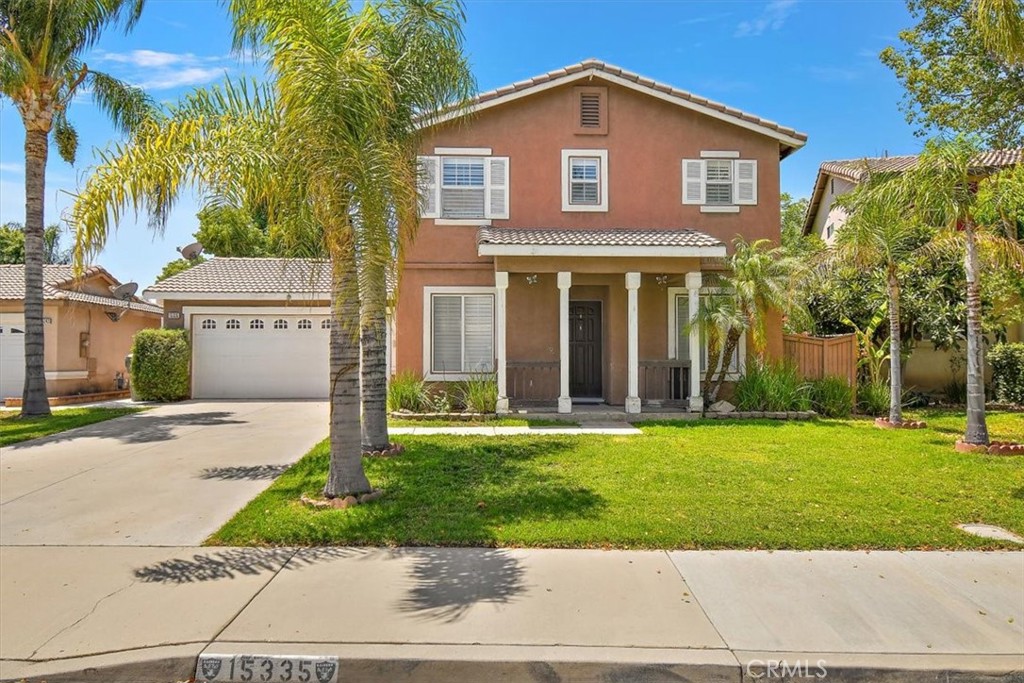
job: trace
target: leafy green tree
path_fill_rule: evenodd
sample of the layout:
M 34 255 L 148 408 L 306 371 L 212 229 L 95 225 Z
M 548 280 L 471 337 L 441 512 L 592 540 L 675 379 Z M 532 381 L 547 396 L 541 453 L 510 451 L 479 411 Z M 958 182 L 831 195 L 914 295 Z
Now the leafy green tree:
M 907 0 L 908 9 L 918 22 L 916 26 L 898 34 L 903 46 L 886 48 L 880 55 L 881 61 L 892 69 L 906 91 L 902 107 L 909 123 L 919 125 L 918 134 L 923 136 L 933 130 L 978 134 L 989 147 L 1008 148 L 1024 145 L 1024 63 L 1012 54 L 990 49 L 994 34 L 1005 36 L 994 40 L 1006 40 L 1005 19 L 1010 18 L 1020 29 L 1020 15 L 1012 19 L 1013 11 L 1020 12 L 1021 0 Z
M 781 244 L 791 253 L 798 253 L 813 249 L 813 243 L 802 235 L 804 219 L 810 201 L 806 197 L 795 200 L 787 193 L 781 193 L 780 198 L 781 220 Z
M 23 226 L 19 223 L 9 222 L 0 227 L 0 264 L 25 264 L 25 235 Z M 61 241 L 62 231 L 60 225 L 52 224 L 43 230 L 44 264 L 69 264 L 71 260 L 71 249 L 63 247 Z
M 122 130 L 129 130 L 146 116 L 151 104 L 143 92 L 87 65 L 82 59 L 83 54 L 93 47 L 104 30 L 121 24 L 129 30 L 140 15 L 145 0 L 67 0 L 44 2 L 37 0 L 3 0 L 0 4 L 0 93 L 13 102 L 21 117 L 25 132 L 25 192 L 26 198 L 25 237 L 25 380 L 21 416 L 49 415 L 44 369 L 43 296 L 45 170 L 51 132 L 54 137 L 59 155 L 69 163 L 74 163 L 78 144 L 77 135 L 67 116 L 67 109 L 82 87 L 90 89 L 93 102 Z

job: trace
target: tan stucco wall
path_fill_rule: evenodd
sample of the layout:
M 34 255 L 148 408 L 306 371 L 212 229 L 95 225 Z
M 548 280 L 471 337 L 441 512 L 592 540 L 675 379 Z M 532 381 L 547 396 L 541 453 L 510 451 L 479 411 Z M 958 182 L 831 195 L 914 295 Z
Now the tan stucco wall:
M 928 392 L 941 392 L 954 379 L 965 381 L 966 365 L 964 352 L 936 350 L 929 341 L 917 344 L 904 366 L 903 380 L 906 387 Z M 1011 343 L 1024 341 L 1024 324 L 1015 324 L 1007 328 L 1007 341 Z M 992 368 L 986 361 L 985 366 L 985 379 L 988 383 L 992 378 Z M 958 359 L 959 367 L 958 373 L 954 373 L 951 363 L 953 359 Z
M 835 198 L 851 191 L 857 186 L 853 182 L 840 178 L 828 177 L 823 195 L 812 224 L 812 234 L 816 235 L 828 244 L 834 244 L 837 233 L 841 229 L 847 218 L 847 212 L 840 207 L 834 206 Z M 833 224 L 835 228 L 830 239 L 826 232 L 826 226 L 829 222 Z

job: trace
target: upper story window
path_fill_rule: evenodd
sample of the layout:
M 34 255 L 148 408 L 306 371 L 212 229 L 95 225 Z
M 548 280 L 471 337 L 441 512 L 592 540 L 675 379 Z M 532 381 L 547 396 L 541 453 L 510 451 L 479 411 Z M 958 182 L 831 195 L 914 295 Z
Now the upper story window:
M 457 221 L 474 221 L 509 218 L 509 158 L 490 156 L 490 149 L 454 148 L 437 148 L 442 155 L 420 157 L 421 217 Z
M 757 161 L 738 159 L 739 152 L 702 152 L 702 159 L 684 159 L 682 163 L 683 186 L 682 190 L 682 204 L 701 205 L 701 212 L 738 212 L 741 205 L 757 205 Z
M 579 150 L 562 150 L 562 210 L 566 212 L 585 211 L 597 211 L 606 212 L 608 208 L 608 150 Z
M 608 124 L 607 105 L 608 89 L 604 87 L 581 86 L 573 89 L 574 99 L 575 133 L 587 135 L 607 135 Z

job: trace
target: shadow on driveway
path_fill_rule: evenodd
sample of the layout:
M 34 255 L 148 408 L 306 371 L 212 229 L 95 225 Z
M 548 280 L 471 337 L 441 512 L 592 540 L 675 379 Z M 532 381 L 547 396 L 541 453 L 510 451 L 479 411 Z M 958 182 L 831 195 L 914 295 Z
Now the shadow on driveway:
M 207 468 L 197 475 L 199 479 L 210 480 L 221 480 L 234 481 L 245 480 L 254 481 L 275 479 L 288 469 L 289 465 L 271 465 L 236 466 Z
M 209 411 L 166 415 L 149 412 L 138 413 L 74 429 L 49 436 L 20 443 L 5 447 L 13 450 L 35 446 L 47 443 L 61 443 L 83 438 L 94 438 L 113 439 L 124 444 L 141 444 L 171 440 L 177 437 L 173 433 L 174 428 L 191 426 L 198 427 L 237 424 L 247 424 L 247 420 L 237 419 L 234 413 L 227 411 Z

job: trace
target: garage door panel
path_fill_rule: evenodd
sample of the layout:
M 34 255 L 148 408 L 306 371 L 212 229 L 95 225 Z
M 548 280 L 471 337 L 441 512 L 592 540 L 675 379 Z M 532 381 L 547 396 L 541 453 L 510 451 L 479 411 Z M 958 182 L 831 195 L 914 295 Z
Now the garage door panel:
M 24 350 L 24 318 L 20 316 L 5 315 L 0 318 L 0 401 L 4 398 L 21 396 L 23 392 L 25 371 Z
M 327 398 L 329 384 L 328 369 L 329 333 L 320 327 L 325 315 L 262 315 L 196 315 L 192 321 L 193 337 L 193 396 L 200 398 Z M 251 320 L 262 320 L 262 329 L 251 329 Z M 279 320 L 284 321 L 286 328 L 274 329 L 274 323 Z M 228 328 L 228 320 L 238 320 L 237 329 Z M 310 320 L 309 328 L 299 326 L 300 320 Z

